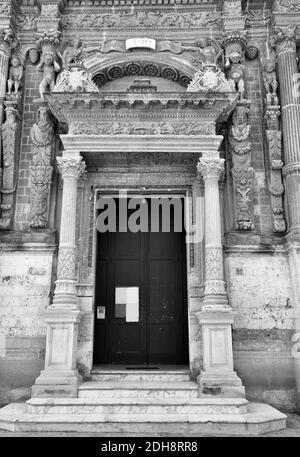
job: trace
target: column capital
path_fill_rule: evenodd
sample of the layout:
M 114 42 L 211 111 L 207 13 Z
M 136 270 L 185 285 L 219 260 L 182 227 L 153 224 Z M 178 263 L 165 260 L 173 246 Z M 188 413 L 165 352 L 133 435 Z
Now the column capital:
M 289 51 L 296 52 L 296 40 L 298 33 L 298 27 L 294 25 L 290 25 L 286 27 L 277 27 L 279 26 L 274 27 L 272 33 L 270 37 L 270 45 L 276 49 L 277 54 L 278 54 L 284 51 Z
M 57 162 L 59 171 L 63 179 L 67 177 L 71 177 L 77 179 L 84 173 L 86 165 L 81 156 L 75 156 L 77 157 L 71 156 L 72 157 L 65 156 L 61 156 L 63 157 L 57 157 Z
M 212 179 L 214 178 L 218 180 L 222 178 L 224 173 L 224 165 L 225 159 L 219 158 L 207 158 L 203 157 L 198 160 L 197 168 L 204 180 L 208 179 Z

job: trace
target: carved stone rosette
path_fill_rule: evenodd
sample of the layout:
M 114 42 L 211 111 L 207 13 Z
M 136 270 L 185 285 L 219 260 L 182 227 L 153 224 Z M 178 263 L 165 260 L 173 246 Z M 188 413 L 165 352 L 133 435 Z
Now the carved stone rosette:
M 235 226 L 236 230 L 245 231 L 250 231 L 254 229 L 253 214 L 253 187 L 254 171 L 251 166 L 251 153 L 250 130 L 250 125 L 248 125 L 249 102 L 245 100 L 238 103 L 233 116 L 228 138 L 231 149 L 234 207 Z
M 0 230 L 11 230 L 12 222 L 14 199 L 14 195 L 16 188 L 15 178 L 16 174 L 17 160 L 20 132 L 20 115 L 15 102 L 5 102 L 5 107 L 6 119 L 1 129 L 2 149 L 3 156 L 2 157 L 2 163 L 3 167 L 2 172 L 2 182 L 0 191 L 2 195 L 1 203 L 1 207 Z
M 49 203 L 49 196 L 52 179 L 52 175 L 53 167 L 51 167 L 54 143 L 54 127 L 50 117 L 50 113 L 46 104 L 41 104 L 37 113 L 37 121 L 33 126 L 31 130 L 31 139 L 33 146 L 33 156 L 31 169 L 31 204 L 30 227 L 42 229 L 46 228 L 48 223 Z

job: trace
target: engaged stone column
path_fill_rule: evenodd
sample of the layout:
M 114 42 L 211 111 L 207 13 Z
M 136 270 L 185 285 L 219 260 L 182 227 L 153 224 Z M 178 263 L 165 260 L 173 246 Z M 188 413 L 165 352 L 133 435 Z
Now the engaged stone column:
M 55 285 L 55 293 L 52 308 L 64 308 L 77 309 L 77 305 L 75 285 L 75 276 L 76 244 L 75 236 L 76 230 L 76 215 L 77 193 L 77 182 L 84 170 L 85 165 L 80 156 L 70 157 L 57 157 L 58 167 L 63 179 L 62 213 L 61 218 L 60 243 L 59 247 L 58 262 L 57 279 Z
M 233 322 L 234 314 L 229 305 L 225 288 L 223 258 L 221 224 L 221 219 L 219 189 L 219 180 L 224 172 L 224 159 L 219 158 L 217 150 L 214 157 L 204 154 L 199 160 L 198 169 L 204 180 L 205 190 L 205 272 L 204 295 L 202 310 L 196 314 L 202 327 L 203 343 L 203 369 L 198 378 L 201 394 L 210 393 L 219 394 L 223 393 L 244 396 L 244 389 L 240 380 L 233 369 L 232 341 L 231 326 Z
M 294 75 L 298 72 L 296 60 L 296 28 L 290 26 L 285 28 L 275 27 L 271 40 L 276 49 L 278 64 L 278 75 L 280 90 L 282 126 L 284 159 L 285 165 L 282 170 L 285 177 L 285 185 L 288 214 L 288 220 L 289 230 L 298 226 L 299 231 L 300 229 L 300 131 L 299 127 L 300 123 L 300 100 Z
M 78 179 L 86 167 L 80 155 L 66 154 L 65 156 L 57 158 L 58 166 L 63 178 L 62 210 L 57 279 L 55 285 L 55 293 L 53 302 L 43 314 L 47 327 L 47 333 L 45 367 L 32 389 L 32 396 L 47 397 L 52 396 L 77 397 L 78 391 L 78 385 L 81 380 L 76 368 L 78 325 L 80 311 L 78 307 L 75 288 L 76 238 L 75 240 L 76 221 L 77 187 Z

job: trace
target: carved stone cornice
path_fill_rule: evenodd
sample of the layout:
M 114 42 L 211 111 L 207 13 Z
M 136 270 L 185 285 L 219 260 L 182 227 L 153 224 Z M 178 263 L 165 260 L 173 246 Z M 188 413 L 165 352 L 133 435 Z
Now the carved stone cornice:
M 293 25 L 285 27 L 274 27 L 272 33 L 270 37 L 270 45 L 275 48 L 277 53 L 284 51 L 291 50 L 289 51 L 296 52 L 296 41 L 298 33 L 298 27 Z
M 225 159 L 219 158 L 209 159 L 211 158 L 207 158 L 201 157 L 197 165 L 197 169 L 200 174 L 203 178 L 204 180 L 211 179 L 216 179 L 218 180 L 223 178 L 224 172 L 224 165 Z
M 72 157 L 65 156 L 61 157 L 57 157 L 58 170 L 62 176 L 63 179 L 68 178 L 72 178 L 79 179 L 82 174 L 84 173 L 86 165 L 81 156 L 76 157 Z
M 136 114 L 144 118 L 151 117 L 151 113 L 155 112 L 159 117 L 163 115 L 164 119 L 171 117 L 180 110 L 179 116 L 183 115 L 194 118 L 202 118 L 203 121 L 211 121 L 215 122 L 222 118 L 226 119 L 235 106 L 237 101 L 238 94 L 234 92 L 220 93 L 216 92 L 206 93 L 201 92 L 197 93 L 168 92 L 140 93 L 109 92 L 95 93 L 86 93 L 78 94 L 77 93 L 45 93 L 45 98 L 49 104 L 51 110 L 58 120 L 70 126 L 72 123 L 80 121 L 82 122 L 91 121 L 96 123 L 106 121 L 130 121 L 130 118 Z

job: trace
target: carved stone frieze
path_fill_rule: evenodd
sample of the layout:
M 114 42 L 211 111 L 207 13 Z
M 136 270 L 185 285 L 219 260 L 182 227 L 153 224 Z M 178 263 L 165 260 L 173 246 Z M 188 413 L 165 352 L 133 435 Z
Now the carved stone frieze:
M 2 127 L 2 175 L 1 192 L 2 196 L 1 201 L 1 207 L 0 230 L 10 230 L 12 225 L 12 220 L 14 200 L 14 195 L 16 188 L 15 180 L 20 133 L 20 120 L 21 120 L 19 112 L 16 108 L 16 103 L 10 102 L 5 102 L 5 107 L 6 119 Z
M 185 12 L 175 11 L 170 12 L 155 10 L 157 11 L 139 11 L 131 10 L 111 12 L 106 12 L 95 14 L 70 14 L 62 16 L 61 23 L 63 29 L 74 28 L 79 30 L 93 28 L 94 30 L 99 29 L 124 29 L 128 30 L 137 29 L 153 29 L 170 28 L 175 30 L 185 28 L 196 28 L 208 26 L 214 26 L 219 27 L 221 24 L 221 16 L 219 12 L 201 12 L 189 11 Z
M 46 228 L 48 220 L 48 200 L 52 174 L 52 168 L 51 164 L 52 160 L 54 141 L 54 127 L 48 108 L 45 104 L 41 104 L 37 112 L 37 119 L 30 132 L 31 139 L 33 146 L 32 151 L 33 155 L 32 159 L 31 176 L 31 219 L 30 226 L 33 228 Z
M 190 122 L 184 122 L 173 124 L 169 122 L 155 122 L 151 123 L 139 122 L 132 123 L 128 122 L 95 123 L 83 122 L 76 122 L 71 125 L 69 133 L 75 135 L 211 135 L 215 134 L 215 122 L 201 122 L 196 123 Z

